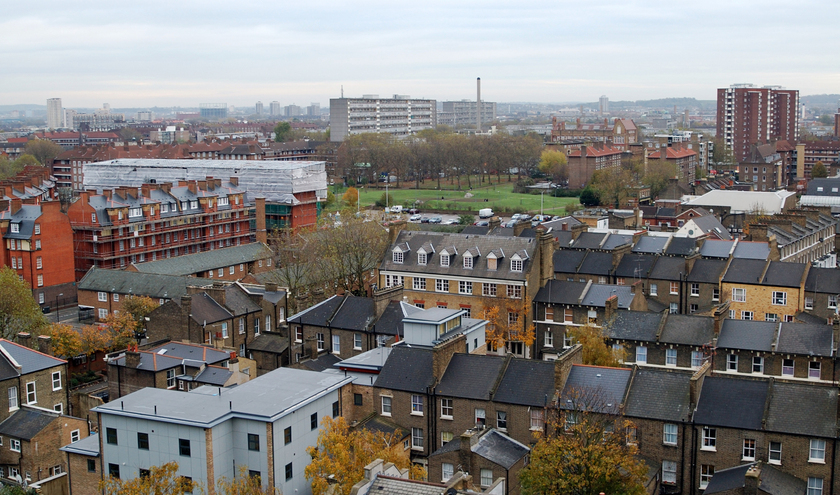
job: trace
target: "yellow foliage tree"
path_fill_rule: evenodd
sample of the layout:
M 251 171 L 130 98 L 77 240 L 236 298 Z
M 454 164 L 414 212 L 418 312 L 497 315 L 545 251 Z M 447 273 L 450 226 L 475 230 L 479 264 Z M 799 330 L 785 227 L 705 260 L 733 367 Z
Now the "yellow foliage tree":
M 617 405 L 606 398 L 600 389 L 573 391 L 560 399 L 564 410 L 554 410 L 557 414 L 549 422 L 547 430 L 549 434 L 540 439 L 531 451 L 530 464 L 520 472 L 519 477 L 523 494 L 592 495 L 607 493 L 614 495 L 644 495 L 647 467 L 637 456 L 638 450 L 631 433 L 635 431 L 634 424 L 618 416 Z
M 73 357 L 82 353 L 82 341 L 79 333 L 67 324 L 51 324 L 47 332 L 51 339 L 51 347 L 54 355 L 65 357 Z
M 145 318 L 148 314 L 159 306 L 158 302 L 146 296 L 130 296 L 122 302 L 122 311 L 131 315 L 135 322 L 135 330 L 142 331 L 145 329 Z
M 579 343 L 583 346 L 582 353 L 582 358 L 583 364 L 589 365 L 615 367 L 619 367 L 626 354 L 624 350 L 616 351 L 609 346 L 605 337 L 599 328 L 591 325 L 586 325 L 578 327 L 569 327 L 568 334 Z
M 231 480 L 226 477 L 222 477 L 217 483 L 217 488 L 216 492 L 225 495 L 280 495 L 281 491 L 276 488 L 270 488 L 267 486 L 263 486 L 260 477 L 250 475 L 247 466 L 240 466 L 238 470 L 238 475 Z
M 394 463 L 399 469 L 410 469 L 411 479 L 425 479 L 425 470 L 421 467 L 412 464 L 408 455 L 400 442 L 400 431 L 387 435 L 382 432 L 374 432 L 363 429 L 350 430 L 344 418 L 340 417 L 334 419 L 328 416 L 322 421 L 317 446 L 306 448 L 311 460 L 305 469 L 306 478 L 311 480 L 313 495 L 324 495 L 330 486 L 335 486 L 333 495 L 347 495 L 355 484 L 364 478 L 364 467 L 376 459 Z M 337 484 L 328 483 L 328 477 L 332 475 Z
M 148 476 L 143 476 L 125 480 L 108 476 L 100 482 L 100 489 L 107 495 L 179 495 L 191 493 L 195 487 L 193 483 L 185 477 L 177 476 L 178 464 L 174 462 L 170 462 L 158 467 L 154 466 L 150 468 Z
M 350 186 L 345 192 L 342 197 L 342 199 L 348 206 L 352 207 L 356 207 L 359 200 L 359 192 L 357 188 Z
M 108 350 L 116 350 L 125 348 L 134 342 L 135 338 L 135 331 L 139 328 L 137 322 L 131 314 L 127 312 L 113 312 L 108 315 L 104 321 L 104 335 L 109 343 Z
M 527 324 L 527 317 L 532 303 L 528 299 L 508 297 L 503 294 L 501 297 L 485 298 L 483 305 L 484 309 L 483 318 L 488 321 L 486 329 L 486 340 L 489 348 L 495 349 L 504 347 L 507 342 L 522 342 L 525 347 L 531 346 L 535 340 L 535 326 L 532 322 Z

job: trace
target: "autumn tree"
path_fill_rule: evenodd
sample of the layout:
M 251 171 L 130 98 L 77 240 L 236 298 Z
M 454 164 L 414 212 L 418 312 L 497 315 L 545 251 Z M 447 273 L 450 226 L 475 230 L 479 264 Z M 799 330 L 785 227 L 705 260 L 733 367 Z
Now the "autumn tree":
M 79 333 L 68 324 L 59 324 L 52 324 L 46 332 L 51 338 L 51 348 L 55 356 L 68 357 L 73 357 L 82 353 L 82 341 Z
M 289 290 L 288 301 L 290 314 L 294 314 L 303 309 L 297 306 L 297 297 L 315 281 L 319 271 L 312 268 L 317 261 L 315 254 L 316 250 L 310 246 L 310 239 L 314 237 L 313 231 L 285 229 L 276 231 L 270 238 L 270 243 L 272 250 L 275 254 L 275 268 L 268 276 L 274 277 L 273 281 Z
M 622 167 L 614 167 L 610 168 L 597 170 L 593 175 L 590 185 L 592 189 L 596 191 L 600 200 L 601 204 L 613 207 L 621 207 L 627 200 L 629 196 L 629 188 L 636 182 L 631 171 Z
M 533 322 L 528 323 L 527 318 L 532 304 L 527 298 L 522 298 L 520 293 L 520 298 L 512 297 L 502 293 L 499 297 L 485 298 L 483 305 L 484 309 L 483 318 L 488 321 L 486 328 L 486 341 L 489 348 L 496 349 L 505 349 L 507 342 L 521 342 L 525 348 L 529 348 L 535 341 L 535 327 Z
M 110 313 L 104 320 L 103 325 L 104 335 L 109 343 L 108 350 L 112 351 L 126 348 L 136 340 L 136 332 L 139 328 L 137 323 L 133 316 L 127 312 L 115 312 Z
M 352 487 L 364 478 L 364 467 L 376 459 L 381 459 L 387 463 L 392 462 L 398 469 L 410 469 L 410 478 L 415 479 L 425 479 L 425 469 L 412 463 L 400 440 L 402 435 L 399 431 L 389 434 L 383 432 L 364 429 L 355 429 L 351 430 L 343 417 L 333 418 L 326 416 L 322 422 L 318 437 L 317 446 L 307 447 L 307 453 L 312 457 L 305 469 L 305 477 L 311 480 L 313 495 L 323 495 L 331 489 L 333 495 L 348 495 Z
M 317 263 L 312 266 L 314 277 L 320 280 L 334 280 L 337 286 L 345 291 L 358 295 L 364 295 L 366 291 L 366 283 L 369 279 L 369 275 L 380 263 L 388 246 L 387 230 L 377 222 L 371 222 L 347 214 L 340 226 L 313 232 L 309 239 Z
M 568 172 L 567 167 L 568 161 L 566 156 L 563 152 L 555 150 L 547 150 L 542 152 L 538 168 L 543 173 L 553 178 L 555 182 L 560 182 L 568 179 Z
M 663 191 L 667 188 L 670 179 L 677 177 L 677 173 L 676 164 L 671 162 L 665 163 L 661 160 L 649 160 L 647 168 L 643 175 L 643 182 L 650 187 L 650 192 L 651 198 L 656 198 Z
M 613 495 L 644 495 L 647 466 L 636 457 L 638 450 L 636 444 L 628 439 L 624 432 L 634 432 L 634 425 L 618 415 L 617 400 L 611 398 L 600 388 L 569 390 L 560 398 L 558 407 L 549 411 L 551 416 L 546 427 L 546 435 L 539 439 L 530 454 L 530 464 L 520 472 L 519 477 L 523 495 L 597 495 L 604 492 Z
M 249 473 L 248 466 L 240 465 L 236 476 L 232 479 L 225 477 L 221 477 L 217 483 L 216 493 L 224 495 L 281 495 L 281 491 L 277 488 L 272 488 L 262 484 L 262 479 L 258 476 L 253 476 Z
M 623 351 L 615 351 L 607 342 L 606 337 L 599 328 L 588 324 L 587 325 L 576 327 L 568 327 L 567 334 L 578 343 L 582 344 L 582 358 L 583 364 L 599 366 L 620 367 L 621 363 L 625 356 Z
M 275 134 L 275 142 L 285 142 L 290 140 L 292 133 L 292 129 L 291 125 L 287 122 L 278 122 L 273 129 Z
M 159 303 L 147 296 L 129 296 L 122 302 L 122 311 L 131 315 L 131 316 L 135 322 L 135 326 L 134 330 L 142 332 L 145 328 L 145 318 L 148 314 L 159 306 Z
M 162 465 L 150 467 L 148 475 L 127 479 L 122 479 L 109 476 L 100 481 L 99 487 L 105 495 L 180 495 L 192 493 L 195 486 L 188 478 L 177 475 L 179 465 L 173 461 Z
M 48 139 L 34 139 L 29 141 L 28 141 L 25 147 L 25 152 L 33 156 L 40 165 L 49 165 L 63 150 L 59 145 Z
M 39 306 L 33 297 L 31 289 L 27 283 L 19 278 L 15 270 L 3 266 L 0 270 L 0 338 L 13 339 L 20 332 L 27 332 L 31 334 L 36 334 L 47 327 L 48 323 Z
M 825 166 L 822 161 L 817 161 L 813 166 L 811 170 L 811 179 L 820 178 L 825 178 L 828 176 L 828 172 Z
M 355 208 L 360 198 L 359 196 L 359 192 L 357 188 L 350 186 L 345 192 L 342 197 L 342 199 L 350 208 Z
M 87 356 L 91 356 L 98 352 L 105 352 L 109 350 L 110 342 L 109 337 L 110 331 L 104 327 L 92 325 L 86 325 L 82 327 L 80 334 L 80 349 L 79 353 Z M 91 359 L 86 361 L 89 369 Z

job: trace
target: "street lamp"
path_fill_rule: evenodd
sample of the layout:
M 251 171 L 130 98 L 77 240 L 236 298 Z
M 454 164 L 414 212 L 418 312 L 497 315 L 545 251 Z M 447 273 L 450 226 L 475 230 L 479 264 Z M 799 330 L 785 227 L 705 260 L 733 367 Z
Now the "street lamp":
M 58 301 L 59 301 L 59 297 L 63 297 L 63 293 L 60 293 L 56 295 L 56 323 L 60 323 L 60 313 Z

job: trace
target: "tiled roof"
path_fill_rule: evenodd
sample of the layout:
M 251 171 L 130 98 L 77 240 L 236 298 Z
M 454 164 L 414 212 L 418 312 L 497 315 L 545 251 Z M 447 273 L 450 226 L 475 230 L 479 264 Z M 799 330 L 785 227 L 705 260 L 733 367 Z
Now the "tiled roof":
M 618 313 L 612 322 L 607 323 L 604 332 L 610 339 L 646 342 L 655 342 L 661 320 L 664 316 L 660 313 L 656 312 L 649 312 L 623 311 Z
M 200 325 L 209 324 L 232 319 L 234 316 L 205 292 L 193 294 L 191 297 L 190 311 L 193 321 Z M 228 330 L 233 331 L 233 329 Z
M 413 392 L 426 393 L 427 389 L 433 385 L 434 379 L 432 372 L 432 349 L 402 346 L 394 346 L 385 364 L 377 378 L 375 386 L 379 388 L 399 390 Z
M 766 260 L 769 258 L 770 250 L 768 243 L 755 241 L 750 242 L 746 241 L 738 241 L 738 243 L 733 254 L 733 258 L 761 260 Z
M 773 343 L 779 327 L 780 323 L 772 322 L 745 320 L 725 319 L 721 327 L 717 345 L 720 349 L 747 350 L 751 350 L 765 352 L 771 352 Z
M 646 279 L 656 260 L 655 256 L 651 254 L 643 254 L 629 253 L 624 255 L 615 270 L 615 276 L 633 280 L 642 279 Z M 630 283 L 628 280 L 624 283 Z
M 66 364 L 68 362 L 4 339 L 0 339 L 0 348 L 19 364 L 21 368 L 20 371 L 21 375 L 25 375 L 46 369 Z
M 16 411 L 0 424 L 0 436 L 4 436 L 26 440 L 32 439 L 58 417 L 58 414 L 39 410 L 25 406 Z
M 804 274 L 808 266 L 803 263 L 799 263 L 775 261 L 771 261 L 762 281 L 762 285 L 781 287 L 788 287 L 799 288 Z
M 288 350 L 289 342 L 288 338 L 275 333 L 262 333 L 246 344 L 248 350 L 268 352 L 275 354 L 280 354 Z
M 588 253 L 584 250 L 568 250 L 564 249 L 555 251 L 553 255 L 555 273 L 577 273 L 578 268 Z
M 718 284 L 723 271 L 726 267 L 727 261 L 722 259 L 708 259 L 702 258 L 695 261 L 691 270 L 687 278 L 687 282 Z
M 772 395 L 767 418 L 767 430 L 800 435 L 833 438 L 837 438 L 837 424 L 836 415 L 838 404 L 838 392 L 836 387 L 807 384 L 775 382 L 772 388 Z
M 625 407 L 625 411 L 628 416 L 649 419 L 680 422 L 690 420 L 690 410 L 689 397 L 691 373 L 668 370 L 638 368 L 633 378 Z
M 662 332 L 660 339 L 662 343 L 696 346 L 700 346 L 711 343 L 714 336 L 714 318 L 710 317 L 688 315 L 672 314 L 668 314 Z
M 571 247 L 577 249 L 597 249 L 601 248 L 602 243 L 605 242 L 609 233 L 601 232 L 582 232 L 577 239 L 573 242 Z
M 497 388 L 493 398 L 494 402 L 541 407 L 546 405 L 552 398 L 555 392 L 554 362 L 538 361 L 527 359 L 512 359 L 509 364 Z
M 827 268 L 811 267 L 808 274 L 805 285 L 805 290 L 809 292 L 825 293 L 830 294 L 840 294 L 840 270 L 832 268 Z
M 660 254 L 664 251 L 665 247 L 669 240 L 669 237 L 659 236 L 641 236 L 632 249 L 632 253 L 643 253 Z
M 455 354 L 451 359 L 436 389 L 437 395 L 478 400 L 489 400 L 492 389 L 505 362 L 505 357 L 488 355 Z
M 224 386 L 233 374 L 233 372 L 226 368 L 215 366 L 208 366 L 194 377 L 193 381 L 204 384 L 220 386 Z
M 741 259 L 737 258 L 732 260 L 723 278 L 723 282 L 732 283 L 752 284 L 757 285 L 761 283 L 761 278 L 767 261 L 752 259 Z
M 633 371 L 628 368 L 616 368 L 582 365 L 573 365 L 559 399 L 559 407 L 565 409 L 584 408 L 591 411 L 617 414 L 622 403 Z
M 681 257 L 661 256 L 657 258 L 657 259 L 649 275 L 649 279 L 659 280 L 680 281 L 682 276 L 686 271 L 686 265 L 685 258 Z
M 530 452 L 529 448 L 521 443 L 494 429 L 491 429 L 482 435 L 476 444 L 471 447 L 471 451 L 495 464 L 503 467 L 509 469 Z
M 832 325 L 800 323 L 782 323 L 775 349 L 780 353 L 785 353 L 829 357 L 833 356 L 833 346 L 838 344 L 833 341 L 833 330 Z
M 546 283 L 537 293 L 533 300 L 534 302 L 556 304 L 568 304 L 573 305 L 578 304 L 588 283 L 582 282 L 570 282 L 561 280 L 550 279 Z
M 677 256 L 689 256 L 698 251 L 696 239 L 679 237 L 673 237 L 665 252 L 666 255 Z
M 703 244 L 700 249 L 701 256 L 711 258 L 728 258 L 736 241 L 729 241 L 708 239 Z
M 599 251 L 588 251 L 583 261 L 578 269 L 578 273 L 590 275 L 609 275 L 612 269 L 612 254 Z
M 264 243 L 250 243 L 238 246 L 211 250 L 193 254 L 179 256 L 171 258 L 132 264 L 139 272 L 175 275 L 190 275 L 213 269 L 222 268 L 269 258 L 273 255 L 270 250 Z
M 694 423 L 698 425 L 716 426 L 760 431 L 768 392 L 768 382 L 756 380 L 711 376 L 705 378 L 694 416 Z
M 149 352 L 172 357 L 204 362 L 208 364 L 217 364 L 230 359 L 230 353 L 218 350 L 212 347 L 201 345 L 179 342 L 168 342 L 148 349 Z

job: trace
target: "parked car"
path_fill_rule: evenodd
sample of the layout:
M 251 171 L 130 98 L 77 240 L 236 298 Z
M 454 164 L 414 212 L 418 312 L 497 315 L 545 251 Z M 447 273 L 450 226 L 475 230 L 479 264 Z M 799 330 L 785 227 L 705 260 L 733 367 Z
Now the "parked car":
M 430 217 L 424 216 L 422 216 L 420 222 L 423 223 L 430 223 Z
M 391 213 L 398 213 L 398 214 L 403 212 L 403 206 L 401 205 L 395 205 L 390 208 Z
M 527 221 L 531 219 L 531 216 L 527 214 L 521 214 L 518 220 L 521 221 Z
M 459 220 L 457 219 L 449 219 L 442 222 L 443 225 L 455 225 L 459 224 Z
M 511 218 L 511 221 L 515 221 L 520 219 L 522 215 L 517 213 L 515 214 L 513 214 Z
M 410 222 L 420 222 L 422 217 L 421 216 L 420 214 L 413 214 L 409 219 Z
M 516 220 L 510 220 L 510 221 L 504 224 L 503 226 L 507 228 L 512 228 L 519 222 Z
M 415 214 L 420 213 L 419 209 L 415 208 L 410 208 L 408 211 L 409 214 Z
M 482 220 L 475 222 L 474 225 L 477 226 L 485 227 L 489 226 L 489 221 L 483 220 Z
M 430 218 L 428 223 L 437 224 L 441 224 L 442 220 L 442 218 L 437 216 L 436 217 L 432 217 Z

